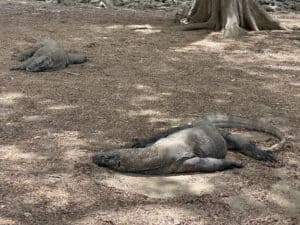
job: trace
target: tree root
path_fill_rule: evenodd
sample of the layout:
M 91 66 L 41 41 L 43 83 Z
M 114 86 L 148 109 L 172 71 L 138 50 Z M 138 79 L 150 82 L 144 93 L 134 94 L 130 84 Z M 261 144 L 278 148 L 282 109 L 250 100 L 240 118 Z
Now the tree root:
M 188 12 L 186 16 L 186 20 L 188 24 L 179 27 L 180 30 L 195 30 L 200 29 L 223 30 L 225 37 L 237 37 L 248 33 L 245 31 L 273 30 L 282 30 L 286 28 L 277 21 L 270 16 L 255 0 L 193 0 L 191 7 Z

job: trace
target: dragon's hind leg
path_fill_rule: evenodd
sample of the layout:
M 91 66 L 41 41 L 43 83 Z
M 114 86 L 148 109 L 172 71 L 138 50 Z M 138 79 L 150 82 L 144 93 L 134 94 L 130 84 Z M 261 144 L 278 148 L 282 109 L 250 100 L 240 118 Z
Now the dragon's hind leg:
M 33 56 L 35 52 L 40 48 L 38 47 L 34 47 L 30 48 L 26 50 L 17 56 L 16 59 L 21 62 L 22 62 L 28 59 Z
M 20 64 L 16 65 L 10 67 L 10 70 L 26 70 L 28 66 L 29 65 L 31 64 L 34 59 L 35 58 L 31 58 L 29 59 L 24 62 Z
M 252 158 L 257 159 L 255 160 L 266 161 L 275 162 L 276 160 L 274 156 L 273 155 L 272 151 L 268 151 L 260 149 L 259 147 L 245 139 L 239 135 L 229 133 L 225 136 L 223 136 L 225 139 L 231 150 L 238 152 Z
M 201 172 L 213 172 L 227 170 L 225 169 L 242 168 L 243 166 L 244 165 L 240 162 L 230 161 L 222 159 L 208 158 L 204 158 L 194 157 L 192 158 L 184 160 L 180 165 L 179 164 L 175 172 L 173 173 L 180 173 Z
M 47 70 L 51 69 L 52 64 L 53 64 L 51 59 L 47 56 L 42 56 L 38 57 L 33 57 L 22 63 L 11 67 L 10 70 L 25 70 L 33 72 L 38 72 Z

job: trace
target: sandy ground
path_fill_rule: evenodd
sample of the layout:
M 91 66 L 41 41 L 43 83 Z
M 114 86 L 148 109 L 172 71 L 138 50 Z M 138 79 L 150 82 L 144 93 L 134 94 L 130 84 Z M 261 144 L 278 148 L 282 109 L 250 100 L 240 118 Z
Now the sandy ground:
M 300 102 L 300 31 L 279 31 L 254 33 L 239 40 L 224 40 L 220 34 L 203 31 L 181 32 L 173 30 L 172 13 L 160 11 L 106 10 L 82 7 L 66 7 L 30 1 L 1 0 L 0 5 L 0 219 L 0 224 L 107 224 L 112 225 L 189 224 L 299 224 L 300 216 L 299 148 Z M 270 122 L 284 131 L 289 141 L 288 145 L 274 153 L 279 160 L 276 164 L 261 163 L 240 155 L 230 153 L 229 157 L 241 160 L 247 164 L 245 168 L 210 174 L 194 174 L 175 176 L 139 176 L 119 174 L 104 168 L 99 168 L 91 163 L 90 156 L 96 151 L 120 146 L 131 142 L 133 138 L 141 138 L 163 129 L 190 121 L 197 116 L 207 112 L 220 112 L 260 119 Z M 9 66 L 16 63 L 14 56 L 23 49 L 31 45 L 38 38 L 51 38 L 63 43 L 66 48 L 86 53 L 90 61 L 81 65 L 73 65 L 62 71 L 41 73 L 13 72 L 8 70 Z M 300 25 L 300 15 L 277 15 L 283 22 Z M 147 29 L 132 29 L 132 25 L 147 25 Z M 261 144 L 267 142 L 259 138 L 255 140 Z

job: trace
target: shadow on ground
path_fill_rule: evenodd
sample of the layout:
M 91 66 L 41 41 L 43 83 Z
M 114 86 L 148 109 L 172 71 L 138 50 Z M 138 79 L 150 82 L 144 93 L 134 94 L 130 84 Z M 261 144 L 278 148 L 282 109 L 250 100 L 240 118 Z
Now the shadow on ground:
M 0 62 L 0 173 L 0 224 L 148 224 L 200 224 L 296 224 L 299 219 L 299 120 L 299 54 L 298 41 L 288 37 L 300 34 L 285 32 L 261 33 L 238 40 L 224 40 L 219 33 L 197 32 L 182 33 L 169 28 L 171 21 L 169 15 L 156 12 L 121 11 L 117 15 L 113 11 L 85 10 L 79 7 L 71 8 L 40 4 L 24 4 L 6 3 L 0 10 L 1 43 Z M 145 137 L 160 130 L 188 122 L 206 112 L 220 112 L 262 119 L 271 122 L 283 130 L 295 148 L 282 149 L 275 152 L 281 163 L 274 165 L 259 163 L 239 155 L 228 156 L 248 162 L 246 168 L 218 173 L 160 177 L 149 177 L 118 174 L 104 168 L 99 168 L 91 163 L 90 156 L 96 151 L 114 148 L 130 143 L 135 138 Z M 49 37 L 62 42 L 67 48 L 86 53 L 90 60 L 85 64 L 71 66 L 65 70 L 48 73 L 9 72 L 7 66 L 15 63 L 12 56 L 41 37 Z

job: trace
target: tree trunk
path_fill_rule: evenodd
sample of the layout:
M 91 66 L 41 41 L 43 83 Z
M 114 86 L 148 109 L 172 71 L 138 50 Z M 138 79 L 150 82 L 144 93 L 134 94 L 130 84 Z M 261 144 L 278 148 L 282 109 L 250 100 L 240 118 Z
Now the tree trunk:
M 224 30 L 225 37 L 236 37 L 245 34 L 247 29 L 248 31 L 271 30 L 281 30 L 286 28 L 277 21 L 272 18 L 255 0 L 193 0 L 190 8 L 186 16 L 185 20 L 187 24 L 182 26 L 182 30 L 210 29 L 215 30 Z

